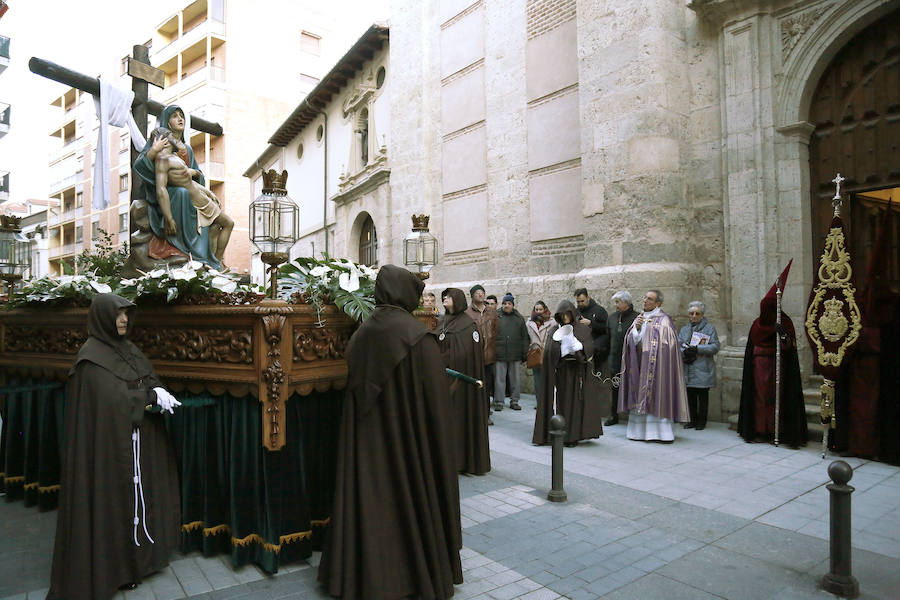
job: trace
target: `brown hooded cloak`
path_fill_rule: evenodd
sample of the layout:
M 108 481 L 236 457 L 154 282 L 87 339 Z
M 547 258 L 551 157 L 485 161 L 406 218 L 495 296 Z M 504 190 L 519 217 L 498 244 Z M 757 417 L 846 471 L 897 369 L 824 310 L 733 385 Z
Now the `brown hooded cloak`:
M 414 597 L 425 599 L 447 598 L 454 594 L 454 584 L 463 582 L 459 553 L 462 543 L 455 443 L 451 423 L 453 418 L 448 396 L 448 386 L 437 340 L 410 312 L 417 306 L 424 284 L 407 270 L 386 264 L 376 278 L 376 309 L 352 336 L 346 352 L 349 375 L 339 435 L 335 499 L 317 577 L 329 594 L 343 598 L 375 600 Z
M 490 459 L 488 425 L 489 408 L 484 388 L 454 379 L 448 379 L 451 404 L 454 414 L 459 472 L 481 475 L 490 471 Z M 449 295 L 453 301 L 453 308 L 442 317 L 437 333 L 445 366 L 480 380 L 484 380 L 484 344 L 475 323 L 466 311 L 467 304 L 464 292 L 456 288 L 448 288 L 441 294 L 442 300 Z
M 146 412 L 145 407 L 156 403 L 154 388 L 161 385 L 149 361 L 134 344 L 118 334 L 115 323 L 119 308 L 129 309 L 128 334 L 133 329 L 133 303 L 113 294 L 100 294 L 92 300 L 88 323 L 89 340 L 83 345 L 70 372 L 66 388 L 65 429 L 60 496 L 49 599 L 88 600 L 111 598 L 122 584 L 140 582 L 144 576 L 167 567 L 170 552 L 177 547 L 180 534 L 180 508 L 177 466 L 161 414 Z M 135 482 L 136 460 L 139 465 L 140 485 Z
M 592 374 L 593 341 L 590 327 L 579 322 L 580 316 L 571 302 L 565 299 L 559 306 L 555 315 L 556 325 L 549 330 L 543 354 L 542 371 L 542 392 L 539 396 L 532 443 L 541 445 L 549 443 L 549 422 L 554 413 L 554 389 L 556 393 L 556 411 L 566 418 L 566 433 L 564 441 L 570 444 L 586 439 L 597 438 L 603 434 L 600 400 L 600 381 Z M 553 339 L 553 335 L 564 323 L 562 314 L 569 314 L 575 337 L 582 343 L 583 349 L 573 356 L 561 357 L 561 342 Z

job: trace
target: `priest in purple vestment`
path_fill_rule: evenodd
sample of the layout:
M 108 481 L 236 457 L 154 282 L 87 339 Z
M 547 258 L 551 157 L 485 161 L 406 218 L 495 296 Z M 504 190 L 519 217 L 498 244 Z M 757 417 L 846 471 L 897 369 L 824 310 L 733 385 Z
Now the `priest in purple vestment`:
M 673 321 L 661 308 L 663 296 L 659 290 L 649 290 L 643 297 L 643 312 L 637 316 L 625 336 L 622 360 L 622 368 L 618 400 L 618 412 L 629 413 L 627 437 L 634 440 L 674 442 L 673 422 L 685 422 L 689 420 L 689 415 L 679 340 Z

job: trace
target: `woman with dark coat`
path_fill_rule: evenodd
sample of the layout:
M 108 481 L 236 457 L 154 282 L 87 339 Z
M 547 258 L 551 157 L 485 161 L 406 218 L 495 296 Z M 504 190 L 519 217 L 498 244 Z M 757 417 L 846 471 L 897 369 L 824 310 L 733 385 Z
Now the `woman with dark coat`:
M 564 441 L 567 446 L 575 446 L 579 441 L 602 436 L 602 419 L 601 415 L 599 381 L 592 373 L 593 343 L 590 326 L 581 323 L 575 305 L 565 299 L 560 304 L 554 317 L 556 325 L 550 330 L 543 353 L 542 372 L 542 392 L 539 396 L 532 443 L 540 446 L 549 442 L 549 421 L 556 412 L 566 418 L 566 434 Z M 563 354 L 563 347 L 570 348 L 576 340 L 582 347 L 571 353 Z M 572 334 L 563 337 L 561 328 L 567 324 L 572 326 Z
M 482 475 L 491 470 L 487 419 L 489 410 L 484 388 L 447 377 L 454 416 L 459 472 Z M 479 380 L 484 380 L 484 346 L 474 321 L 466 312 L 467 308 L 466 296 L 461 289 L 449 288 L 442 291 L 442 302 L 445 310 L 438 327 L 438 338 L 445 366 L 449 368 Z
M 87 600 L 111 598 L 120 587 L 131 589 L 147 575 L 167 567 L 170 552 L 177 547 L 180 539 L 180 507 L 178 474 L 173 449 L 157 407 L 169 412 L 180 404 L 162 386 L 148 359 L 127 337 L 133 327 L 134 304 L 114 294 L 100 294 L 93 299 L 88 318 L 88 339 L 77 355 L 66 386 L 65 425 L 65 445 L 63 449 L 61 491 L 51 577 L 48 599 Z

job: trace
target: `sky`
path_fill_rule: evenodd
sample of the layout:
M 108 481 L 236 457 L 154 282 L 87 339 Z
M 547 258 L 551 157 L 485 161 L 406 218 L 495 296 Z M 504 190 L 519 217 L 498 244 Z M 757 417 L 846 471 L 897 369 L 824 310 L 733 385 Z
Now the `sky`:
M 33 198 L 48 198 L 50 179 L 48 161 L 52 147 L 51 131 L 59 121 L 49 104 L 68 89 L 64 85 L 33 74 L 28 69 L 28 61 L 33 55 L 85 74 L 118 77 L 119 59 L 131 53 L 131 47 L 150 38 L 155 26 L 187 4 L 190 0 L 156 0 L 150 3 L 131 0 L 7 0 L 9 10 L 0 21 L 0 34 L 11 38 L 9 67 L 0 76 L 0 101 L 12 105 L 10 131 L 0 142 L 0 171 L 10 171 L 10 202 L 21 202 Z M 387 0 L 336 0 L 341 9 L 355 12 L 357 8 L 371 14 L 373 4 L 380 4 L 383 15 L 387 14 Z M 231 2 L 253 2 L 263 10 L 270 0 L 227 0 Z

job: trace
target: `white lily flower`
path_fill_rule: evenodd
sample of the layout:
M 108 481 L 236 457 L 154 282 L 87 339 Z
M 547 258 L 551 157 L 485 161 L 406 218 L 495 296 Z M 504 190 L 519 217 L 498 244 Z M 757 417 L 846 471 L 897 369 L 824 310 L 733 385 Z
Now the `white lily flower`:
M 359 265 L 360 270 L 369 278 L 374 280 L 377 277 L 378 271 L 377 269 L 374 269 L 366 265 Z
M 223 292 L 228 293 L 233 293 L 237 286 L 237 282 L 227 277 L 223 276 L 215 276 L 212 280 L 211 285 L 215 288 Z
M 171 277 L 176 280 L 190 280 L 196 277 L 197 273 L 193 269 L 183 267 L 174 269 L 170 273 Z
M 147 275 L 150 278 L 159 278 L 166 274 L 167 270 L 163 268 L 158 268 L 160 269 L 155 269 L 149 272 Z
M 120 281 L 120 285 L 128 287 L 131 286 L 135 285 L 138 280 L 135 278 L 131 279 L 123 279 Z
M 66 285 L 72 282 L 74 277 L 75 276 L 69 275 L 63 275 L 59 277 L 58 281 L 58 285 L 63 286 L 61 285 Z
M 358 272 L 355 270 L 350 273 L 341 272 L 339 276 L 339 286 L 346 291 L 353 292 L 359 289 L 360 285 Z
M 310 274 L 316 277 L 321 277 L 332 270 L 331 268 L 325 265 L 320 265 L 310 270 Z
M 99 293 L 110 293 L 112 290 L 110 286 L 104 283 L 95 281 L 89 281 L 90 284 L 93 289 Z
M 200 262 L 201 261 L 190 260 L 188 264 L 184 266 L 189 266 L 190 268 L 194 270 L 198 270 L 202 268 L 204 263 Z

